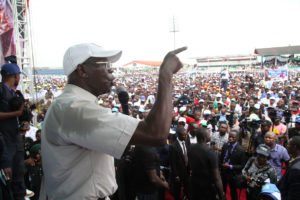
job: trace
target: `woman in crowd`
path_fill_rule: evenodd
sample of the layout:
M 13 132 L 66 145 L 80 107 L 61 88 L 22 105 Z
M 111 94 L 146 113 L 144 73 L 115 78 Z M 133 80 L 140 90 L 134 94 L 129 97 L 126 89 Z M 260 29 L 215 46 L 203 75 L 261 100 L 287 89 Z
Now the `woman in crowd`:
M 262 187 L 265 183 L 266 180 L 269 179 L 271 183 L 276 184 L 277 178 L 275 169 L 274 169 L 268 161 L 270 157 L 270 149 L 267 145 L 263 144 L 260 144 L 256 149 L 256 156 L 249 159 L 244 168 L 242 171 L 243 176 L 246 181 L 247 185 L 247 200 L 257 200 Z

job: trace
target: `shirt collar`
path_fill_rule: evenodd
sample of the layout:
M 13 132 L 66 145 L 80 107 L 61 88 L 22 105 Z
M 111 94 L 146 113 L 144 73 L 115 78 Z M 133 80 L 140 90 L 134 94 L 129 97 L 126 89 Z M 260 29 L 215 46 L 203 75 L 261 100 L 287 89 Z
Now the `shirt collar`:
M 289 162 L 289 166 L 291 166 L 295 161 L 300 159 L 300 156 L 299 156 L 295 158 L 292 158 Z
M 272 149 L 270 150 L 273 151 L 277 152 L 279 147 L 278 148 L 278 144 L 275 144 L 275 147 Z
M 233 146 L 234 148 L 237 144 L 237 140 L 236 142 L 232 144 L 232 148 Z M 231 146 L 231 143 L 229 143 L 230 144 Z
M 192 136 L 190 133 L 188 134 L 190 138 L 196 138 L 196 136 Z
M 182 145 L 183 144 L 181 143 L 186 141 L 182 141 L 177 137 L 178 142 Z
M 67 84 L 64 89 L 65 92 L 69 92 L 76 93 L 81 99 L 85 99 L 87 100 L 96 102 L 98 105 L 98 98 L 94 95 L 88 91 L 80 87 L 73 84 Z

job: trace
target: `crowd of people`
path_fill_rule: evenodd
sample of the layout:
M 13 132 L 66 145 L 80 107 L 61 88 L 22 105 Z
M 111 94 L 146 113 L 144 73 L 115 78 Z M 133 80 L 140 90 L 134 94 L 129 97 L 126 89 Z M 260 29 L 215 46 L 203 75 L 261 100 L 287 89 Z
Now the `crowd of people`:
M 186 198 L 194 200 L 205 199 L 226 199 L 227 186 L 231 189 L 227 196 L 234 200 L 240 199 L 241 190 L 246 189 L 247 200 L 266 199 L 300 199 L 300 83 L 296 74 L 289 74 L 289 81 L 275 82 L 270 78 L 260 73 L 231 72 L 223 68 L 219 73 L 192 73 L 186 72 L 174 75 L 172 82 L 172 120 L 167 141 L 164 146 L 156 147 L 129 144 L 120 159 L 115 159 L 115 169 L 118 189 L 111 199 L 133 199 L 146 200 L 166 199 L 166 193 L 170 193 L 175 200 Z M 47 78 L 40 77 L 36 87 L 36 91 L 39 101 L 34 103 L 29 100 L 30 96 L 27 90 L 24 95 L 15 91 L 20 79 L 20 71 L 15 63 L 6 63 L 1 70 L 2 80 L 0 90 L 1 103 L 0 112 L 0 155 L 1 181 L 0 199 L 24 199 L 25 195 L 31 199 L 39 199 L 45 191 L 43 184 L 44 175 L 41 148 L 44 121 L 50 106 L 62 92 L 67 82 L 65 77 Z M 158 99 L 158 74 L 132 74 L 114 79 L 114 85 L 108 93 L 98 96 L 97 100 L 99 105 L 109 109 L 114 113 L 124 113 L 128 106 L 128 115 L 141 121 L 145 120 Z M 120 87 L 126 88 L 128 96 L 127 102 L 121 101 L 118 97 Z M 23 102 L 9 102 L 16 97 L 23 98 Z M 57 117 L 51 115 L 53 120 Z

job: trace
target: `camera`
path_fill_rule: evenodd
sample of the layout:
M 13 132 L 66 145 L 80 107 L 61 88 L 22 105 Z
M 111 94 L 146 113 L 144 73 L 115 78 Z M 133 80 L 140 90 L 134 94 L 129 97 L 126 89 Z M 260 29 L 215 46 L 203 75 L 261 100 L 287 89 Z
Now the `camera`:
M 275 108 L 271 107 L 267 108 L 268 110 L 268 115 L 272 122 L 274 123 L 276 119 L 277 115 L 277 112 Z
M 229 111 L 231 112 L 226 112 L 226 118 L 230 127 L 232 127 L 234 123 L 234 119 L 233 121 L 234 115 L 234 111 Z
M 18 89 L 16 92 L 16 95 L 10 100 L 9 104 L 12 111 L 16 111 L 20 109 L 20 108 L 25 102 L 25 100 L 22 94 Z
M 250 179 L 258 185 L 258 186 L 262 187 L 265 183 L 266 178 L 262 177 L 254 177 L 256 178 L 252 178 Z
M 284 110 L 282 114 L 285 118 L 285 120 L 286 124 L 290 123 L 290 120 L 292 116 L 291 110 L 289 109 L 285 110 Z

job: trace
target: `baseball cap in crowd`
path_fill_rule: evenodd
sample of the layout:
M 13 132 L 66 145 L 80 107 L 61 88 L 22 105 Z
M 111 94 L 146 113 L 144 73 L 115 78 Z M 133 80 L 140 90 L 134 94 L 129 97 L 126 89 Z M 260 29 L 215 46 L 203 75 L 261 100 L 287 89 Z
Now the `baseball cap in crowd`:
M 5 71 L 7 75 L 12 75 L 21 73 L 21 71 L 18 65 L 14 63 L 7 63 L 3 65 L 2 66 L 1 71 Z
M 295 122 L 298 123 L 300 123 L 300 116 L 299 116 L 295 118 Z
M 169 133 L 173 135 L 174 134 L 177 132 L 175 131 L 171 128 L 170 129 Z
M 119 110 L 118 109 L 114 107 L 113 109 L 112 107 L 112 112 L 119 112 Z
M 201 125 L 206 127 L 207 125 L 208 127 L 207 122 L 206 120 L 205 120 L 201 120 L 200 123 Z
M 211 111 L 209 110 L 204 110 L 203 114 L 206 115 L 211 115 Z
M 259 154 L 263 155 L 267 157 L 271 156 L 270 155 L 270 147 L 265 144 L 260 144 L 256 149 L 256 153 Z
M 217 97 L 221 97 L 223 96 L 219 93 L 215 96 Z
M 273 96 L 269 98 L 271 99 L 269 100 L 273 100 L 277 99 Z
M 300 101 L 294 100 L 293 102 L 292 100 L 292 104 L 300 104 Z
M 201 98 L 199 101 L 200 104 L 200 102 L 204 102 L 203 98 L 202 100 Z
M 41 153 L 41 145 L 40 144 L 37 144 L 33 145 L 30 149 L 30 155 L 33 157 L 37 156 L 36 155 Z
M 116 62 L 121 57 L 122 51 L 120 50 L 109 50 L 105 49 L 102 47 L 92 43 L 81 43 L 83 44 L 79 44 L 69 47 L 67 50 L 64 55 L 63 62 L 63 66 L 65 75 L 69 75 L 74 71 L 75 71 L 78 65 L 84 63 L 87 59 L 91 57 L 102 58 L 107 58 L 109 62 Z
M 275 184 L 267 183 L 264 185 L 263 186 L 261 190 L 261 194 L 260 192 L 259 197 L 265 196 L 269 196 L 270 197 L 274 200 L 279 200 L 281 199 L 281 195 L 279 190 L 276 186 Z
M 186 124 L 186 118 L 182 117 L 181 116 L 178 120 L 178 122 L 185 122 Z
M 254 107 L 256 109 L 260 109 L 260 105 L 259 104 L 255 104 Z
M 141 101 L 145 101 L 145 99 L 146 101 L 145 96 L 141 96 L 140 99 Z
M 182 106 L 181 108 L 180 106 L 179 112 L 183 112 L 186 111 L 186 106 Z
M 139 110 L 138 111 L 143 113 L 145 111 L 144 108 L 139 108 Z

